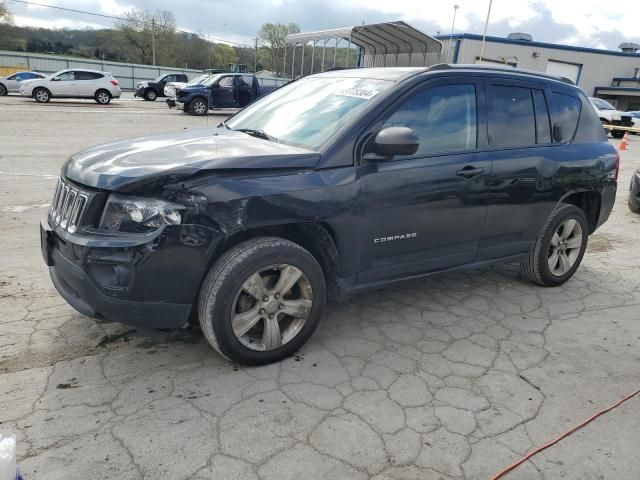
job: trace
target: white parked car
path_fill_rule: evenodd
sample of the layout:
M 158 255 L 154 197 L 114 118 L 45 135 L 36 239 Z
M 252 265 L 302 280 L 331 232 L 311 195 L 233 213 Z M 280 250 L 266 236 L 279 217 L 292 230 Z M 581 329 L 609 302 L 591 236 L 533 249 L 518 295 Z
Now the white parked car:
M 626 113 L 632 115 L 632 120 L 634 129 L 635 128 L 640 128 L 640 111 L 631 111 Z M 635 134 L 639 134 L 638 132 L 634 132 Z
M 41 73 L 28 71 L 21 72 L 17 72 L 6 77 L 0 77 L 0 96 L 6 95 L 9 93 L 20 93 L 20 86 L 23 82 L 33 80 L 45 78 L 47 76 Z
M 78 69 L 67 69 L 38 80 L 29 81 L 21 85 L 20 92 L 23 96 L 33 97 L 37 102 L 44 103 L 49 102 L 51 98 L 93 98 L 98 104 L 109 104 L 112 98 L 119 98 L 121 94 L 119 83 L 110 73 L 101 71 Z
M 632 120 L 632 116 L 626 112 L 618 111 L 615 107 L 605 100 L 599 98 L 589 97 L 590 100 L 603 124 L 608 125 L 626 127 L 630 127 L 633 125 Z M 625 130 L 619 130 L 613 129 L 609 131 L 614 138 L 621 138 L 625 135 Z

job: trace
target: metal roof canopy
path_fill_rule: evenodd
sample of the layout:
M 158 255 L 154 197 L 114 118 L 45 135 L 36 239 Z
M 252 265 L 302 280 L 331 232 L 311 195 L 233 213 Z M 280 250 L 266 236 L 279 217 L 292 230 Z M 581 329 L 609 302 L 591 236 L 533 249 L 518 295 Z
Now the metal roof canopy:
M 329 40 L 336 40 L 334 54 L 333 66 L 335 67 L 337 47 L 341 40 L 349 41 L 349 49 L 352 44 L 359 48 L 359 53 L 356 57 L 354 66 L 360 66 L 361 61 L 365 58 L 370 58 L 370 64 L 375 65 L 376 55 L 383 55 L 384 66 L 387 66 L 387 57 L 390 55 L 395 57 L 395 66 L 397 66 L 399 57 L 402 53 L 408 55 L 410 64 L 414 54 L 421 54 L 426 67 L 427 54 L 431 53 L 439 56 L 442 49 L 442 43 L 438 40 L 425 34 L 403 21 L 391 22 L 340 28 L 306 33 L 291 34 L 286 37 L 286 44 L 293 44 L 295 62 L 295 49 L 297 45 L 304 45 L 313 42 L 311 74 L 313 71 L 313 62 L 315 58 L 315 46 L 318 41 L 324 41 L 321 70 L 324 70 L 324 50 Z M 301 76 L 304 70 L 304 53 L 302 57 Z M 292 64 L 292 76 L 296 65 Z M 348 53 L 346 62 L 348 64 Z

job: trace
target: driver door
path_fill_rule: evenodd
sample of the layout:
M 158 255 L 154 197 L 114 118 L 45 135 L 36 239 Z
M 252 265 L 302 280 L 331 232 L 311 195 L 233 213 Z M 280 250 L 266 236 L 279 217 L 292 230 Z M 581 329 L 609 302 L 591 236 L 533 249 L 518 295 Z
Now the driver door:
M 448 77 L 430 81 L 412 89 L 396 102 L 369 131 L 373 137 L 380 129 L 393 126 L 405 126 L 411 128 L 419 138 L 419 149 L 414 155 L 398 156 L 384 160 L 368 159 L 364 154 L 360 165 L 365 216 L 363 245 L 365 250 L 357 283 L 368 283 L 444 269 L 472 262 L 476 257 L 487 211 L 488 199 L 488 183 L 491 172 L 491 162 L 483 151 L 486 147 L 484 88 L 482 82 L 472 77 Z
M 222 76 L 218 81 L 217 86 L 212 89 L 212 107 L 231 107 L 235 105 L 234 94 L 234 76 Z
M 76 96 L 78 93 L 78 88 L 75 71 L 67 71 L 53 78 L 50 84 L 50 89 L 53 96 Z

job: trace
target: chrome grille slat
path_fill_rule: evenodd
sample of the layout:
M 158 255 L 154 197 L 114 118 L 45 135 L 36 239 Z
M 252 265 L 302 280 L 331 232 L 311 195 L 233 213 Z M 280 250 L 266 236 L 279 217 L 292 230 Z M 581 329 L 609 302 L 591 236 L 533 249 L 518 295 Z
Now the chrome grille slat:
M 49 223 L 54 227 L 59 227 L 73 233 L 77 230 L 81 222 L 86 209 L 93 195 L 89 192 L 83 190 L 75 186 L 59 177 L 54 193 L 53 198 L 49 212 Z

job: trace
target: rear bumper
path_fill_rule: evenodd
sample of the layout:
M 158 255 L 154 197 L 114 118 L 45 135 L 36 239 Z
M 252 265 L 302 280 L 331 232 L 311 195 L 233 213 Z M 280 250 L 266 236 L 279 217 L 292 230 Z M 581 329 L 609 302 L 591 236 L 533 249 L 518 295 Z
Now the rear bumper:
M 75 243 L 69 234 L 54 231 L 44 219 L 40 226 L 42 255 L 48 267 L 53 284 L 62 297 L 77 311 L 92 318 L 110 320 L 137 327 L 164 329 L 180 327 L 187 322 L 202 279 L 205 273 L 211 246 L 217 244 L 210 230 L 203 227 L 180 226 L 172 231 L 166 231 L 142 244 L 122 246 L 120 241 L 104 241 L 98 248 L 82 242 Z
M 601 192 L 601 196 L 600 211 L 599 216 L 596 227 L 597 228 L 607 221 L 610 215 L 614 205 L 617 188 L 617 183 L 613 182 L 605 185 Z

